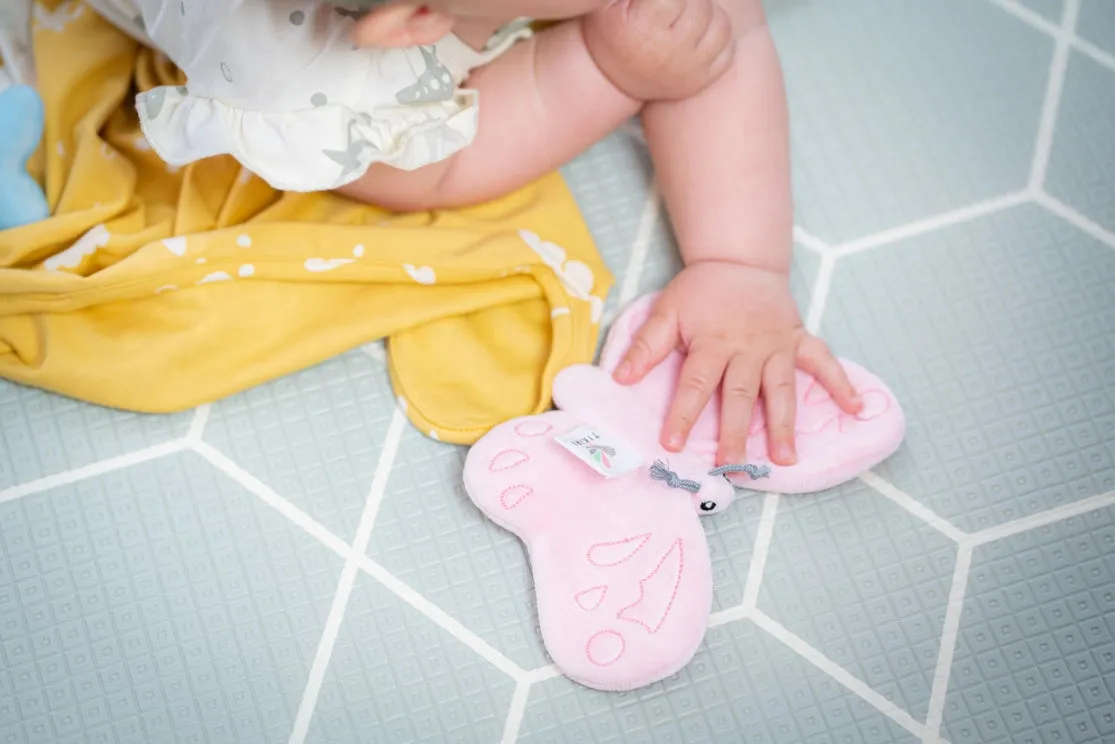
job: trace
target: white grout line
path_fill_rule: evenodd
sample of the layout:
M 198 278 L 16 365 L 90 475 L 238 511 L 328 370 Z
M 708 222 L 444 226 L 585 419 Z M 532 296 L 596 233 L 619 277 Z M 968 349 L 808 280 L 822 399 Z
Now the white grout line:
M 302 744 L 307 737 L 323 684 L 326 671 L 330 663 L 332 654 L 359 569 L 353 561 L 346 561 L 322 632 L 322 637 L 314 657 L 304 691 L 289 739 L 289 744 Z
M 501 744 L 513 744 L 517 741 L 528 703 L 533 680 L 525 679 L 517 682 L 509 708 L 502 736 L 500 740 Z
M 1038 204 L 1055 214 L 1078 229 L 1115 250 L 1115 233 L 1111 232 L 1077 212 L 1071 207 L 1045 192 L 1041 192 L 1035 197 Z
M 396 406 L 384 440 L 366 505 L 353 542 L 353 549 L 360 555 L 365 554 L 371 541 L 376 519 L 385 496 L 402 438 L 408 422 L 402 406 Z
M 624 308 L 640 294 L 641 280 L 655 229 L 659 223 L 662 205 L 660 193 L 656 182 L 652 180 L 648 187 L 643 208 L 631 250 L 618 298 L 618 308 Z
M 793 237 L 795 241 L 803 247 L 821 256 L 822 256 L 832 251 L 832 247 L 826 242 L 807 231 L 799 225 L 794 225 L 793 232 Z
M 526 673 L 527 679 L 533 683 L 539 683 L 560 677 L 562 673 L 556 665 L 551 664 L 546 666 L 534 669 Z
M 190 445 L 191 449 L 246 490 L 256 496 L 338 555 L 347 560 L 352 551 L 351 546 L 292 503 L 276 493 L 272 489 L 257 478 L 244 470 L 230 459 L 207 442 L 195 442 Z
M 718 627 L 749 618 L 749 609 L 742 605 L 739 605 L 725 610 L 718 611 L 710 615 L 707 626 L 709 629 Z
M 0 489 L 0 503 L 6 502 L 99 476 L 118 470 L 130 467 L 185 450 L 188 444 L 185 440 L 179 439 L 99 461 L 91 464 L 43 477 L 24 483 Z
M 384 497 L 407 421 L 402 409 L 396 406 L 382 446 L 370 489 L 351 549 L 354 555 L 348 558 L 343 568 L 336 593 L 332 602 L 289 740 L 290 744 L 302 744 L 307 736 L 324 680 L 359 570 L 357 556 L 366 554 L 373 532 L 375 521 Z
M 481 657 L 517 681 L 526 673 L 513 662 L 473 633 L 466 627 L 366 555 L 355 551 L 351 546 L 290 502 L 277 494 L 265 484 L 241 468 L 209 444 L 203 442 L 193 444 L 191 448 L 247 490 L 258 497 L 345 560 L 352 561 L 386 588 L 471 649 Z
M 1033 193 L 1041 189 L 1045 181 L 1052 150 L 1070 53 L 1070 43 L 1080 10 L 1079 0 L 1067 0 L 1064 6 L 1061 26 L 1055 36 L 1056 42 L 1047 80 L 1029 181 L 1029 187 Z
M 974 547 L 1009 537 L 1103 508 L 1115 505 L 1115 491 L 1108 493 L 1094 496 L 988 528 L 970 535 L 967 541 Z
M 518 682 L 527 677 L 527 672 L 477 635 L 413 588 L 391 573 L 383 566 L 365 555 L 357 555 L 356 559 L 360 568 L 389 590 L 469 648 L 486 661 Z
M 953 541 L 959 543 L 966 541 L 971 536 L 934 512 L 926 506 L 884 479 L 872 471 L 868 471 L 859 476 L 859 480 L 891 501 Z
M 1064 25 L 1051 22 L 1036 12 L 1019 4 L 1016 0 L 986 0 L 993 5 L 1016 17 L 1040 31 L 1055 37 L 1062 36 Z M 1068 38 L 1069 44 L 1079 52 L 1088 56 L 1098 63 L 1115 71 L 1115 56 L 1091 43 L 1081 38 L 1075 33 L 1069 33 Z M 1075 30 L 1075 15 L 1072 29 Z M 1063 12 L 1068 10 L 1067 5 Z
M 967 536 L 959 545 L 943 626 L 938 656 L 934 674 L 926 724 L 928 738 L 923 741 L 939 741 L 939 730 L 942 723 L 946 698 L 952 670 L 974 550 L 978 546 L 1115 504 L 1115 491 L 1086 499 L 990 528 Z
M 187 442 L 200 442 L 211 415 L 212 404 L 203 404 L 195 409 L 191 423 L 186 435 Z
M 1115 55 L 1110 53 L 1087 41 L 1075 35 L 1072 40 L 1072 46 L 1079 52 L 1089 57 L 1094 61 L 1115 72 Z
M 842 257 L 852 255 L 910 238 L 916 237 L 948 227 L 960 224 L 1023 204 L 1033 199 L 1030 191 L 1019 191 L 1007 194 L 882 231 L 835 247 L 835 254 Z
M 836 255 L 832 253 L 822 254 L 818 273 L 813 288 L 806 319 L 806 328 L 810 333 L 818 335 L 821 326 L 831 290 L 835 266 L 838 259 Z
M 503 732 L 500 740 L 501 744 L 514 744 L 518 739 L 529 701 L 530 693 L 535 685 L 562 676 L 561 671 L 552 664 L 526 672 L 524 676 L 517 681 L 515 690 L 508 711 Z
M 774 620 L 760 610 L 755 610 L 749 617 L 755 624 L 843 686 L 866 701 L 884 715 L 914 735 L 923 738 L 926 732 L 925 727 L 908 713 L 825 656 L 818 650 Z
M 774 531 L 777 519 L 777 512 L 780 500 L 779 494 L 773 493 L 767 493 L 764 498 L 761 514 L 744 589 L 743 597 L 740 607 L 744 614 L 756 608 Z
M 993 5 L 1014 16 L 1042 32 L 1055 36 L 1061 32 L 1061 28 L 1055 23 L 1048 20 L 1036 12 L 1020 4 L 1014 0 L 986 0 Z
M 944 620 L 936 666 L 934 672 L 926 722 L 927 733 L 931 741 L 938 740 L 959 632 L 973 552 L 973 546 L 963 543 L 958 550 Z

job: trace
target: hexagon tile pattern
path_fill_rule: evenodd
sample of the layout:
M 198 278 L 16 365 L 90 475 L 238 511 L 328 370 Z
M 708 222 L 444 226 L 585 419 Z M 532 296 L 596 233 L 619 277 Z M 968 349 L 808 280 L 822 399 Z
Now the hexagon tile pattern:
M 321 692 L 313 728 L 307 742 L 354 742 L 392 744 L 399 742 L 497 741 L 515 685 L 509 678 L 477 657 L 472 651 L 367 577 L 361 577 L 355 587 Z
M 729 511 L 705 521 L 716 587 L 709 632 L 692 663 L 668 680 L 624 695 L 592 692 L 558 675 L 540 642 L 530 569 L 521 544 L 474 509 L 460 484 L 464 451 L 418 435 L 398 412 L 379 346 L 357 351 L 194 412 L 163 417 L 115 413 L 0 381 L 0 744 L 298 744 L 536 742 L 819 744 L 1115 742 L 1115 148 L 1115 0 L 939 0 L 920 2 L 769 2 L 767 8 L 789 81 L 798 214 L 791 289 L 804 317 L 840 355 L 865 363 L 893 386 L 908 414 L 908 438 L 895 456 L 860 480 L 812 497 L 742 493 Z M 667 211 L 656 201 L 646 144 L 633 121 L 562 169 L 616 282 L 605 318 L 639 294 L 662 287 L 681 266 Z
M 1115 489 L 1115 442 L 1110 433 L 1115 410 L 1115 251 L 1035 205 L 1015 208 L 906 241 L 892 248 L 848 257 L 837 265 L 823 329 L 839 353 L 861 361 L 890 383 L 911 418 L 906 442 L 899 454 L 879 468 L 880 474 L 964 530 L 975 531 Z
M 1108 53 L 1115 55 L 1115 10 L 1107 0 L 1082 0 L 1081 12 L 1077 28 L 1081 38 L 1096 45 Z
M 438 605 L 453 608 L 454 615 L 471 629 L 525 669 L 549 663 L 540 639 L 529 568 L 522 559 L 523 553 L 517 538 L 488 521 L 466 496 L 461 478 L 465 450 L 428 439 L 412 430 L 404 434 L 390 482 L 391 487 L 380 509 L 369 553 L 385 567 Z
M 52 744 L 81 741 L 143 741 L 270 742 L 289 736 L 340 573 L 342 560 L 194 455 L 184 453 L 0 505 L 0 743 Z
M 526 707 L 521 742 L 527 743 L 620 741 L 631 744 L 684 743 L 746 741 L 763 743 L 912 744 L 918 740 L 747 621 L 711 630 L 702 649 L 688 667 L 672 679 L 635 692 L 618 695 L 585 691 L 563 678 L 536 686 Z
M 789 92 L 795 160 L 795 185 L 800 221 L 808 230 L 833 243 L 844 242 L 1023 188 L 1027 182 L 1053 48 L 1052 39 L 985 1 L 941 0 L 930 3 L 881 3 L 874 0 L 843 0 L 838 3 L 788 3 L 783 7 L 771 5 L 771 24 L 782 55 Z
M 1115 143 L 1110 135 L 1115 128 L 1115 74 L 1091 58 L 1074 52 L 1069 59 L 1058 124 L 1045 186 L 1050 194 L 1067 203 L 1085 216 L 1108 230 L 1115 231 L 1115 186 L 1110 179 L 1110 173 L 1115 167 Z M 1115 26 L 1115 6 L 1109 5 L 1105 8 L 1112 14 Z
M 954 744 L 1004 742 L 1037 744 L 1048 741 L 1103 742 L 1115 740 L 1115 508 L 1104 508 L 976 548 L 970 575 L 945 713 L 945 736 Z
M 395 404 L 395 396 L 380 364 L 362 352 L 352 352 L 324 364 L 259 387 L 215 404 L 204 439 L 306 511 L 309 515 L 346 540 L 353 539 Z
M 122 412 L 84 405 L 75 401 L 0 380 L 0 490 L 62 471 L 85 466 L 141 448 L 169 441 L 186 433 L 192 415 L 152 416 Z
M 918 718 L 925 719 L 956 553 L 956 544 L 867 487 L 853 484 L 807 500 L 787 499 L 779 510 L 758 607 L 806 642 Z

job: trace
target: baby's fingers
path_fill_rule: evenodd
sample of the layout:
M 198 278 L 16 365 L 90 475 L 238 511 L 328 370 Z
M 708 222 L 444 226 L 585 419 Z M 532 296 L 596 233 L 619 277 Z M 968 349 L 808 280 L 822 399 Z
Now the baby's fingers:
M 674 314 L 654 312 L 636 334 L 623 360 L 617 368 L 614 377 L 621 384 L 633 384 L 639 382 L 652 369 L 660 363 L 678 346 L 678 330 Z
M 754 407 L 760 387 L 761 367 L 755 360 L 737 355 L 729 362 L 721 391 L 721 416 L 718 460 L 721 465 L 744 464 L 747 455 L 746 445 L 754 412 Z
M 832 354 L 825 342 L 815 336 L 809 336 L 799 345 L 797 363 L 800 368 L 814 377 L 829 393 L 840 408 L 847 413 L 856 414 L 862 410 L 862 401 L 850 380 L 845 369 Z
M 795 442 L 796 402 L 794 357 L 789 354 L 778 354 L 768 360 L 763 370 L 762 380 L 763 394 L 766 416 L 769 452 L 773 461 L 778 465 L 789 466 L 796 462 Z
M 723 378 L 728 361 L 727 355 L 719 352 L 691 350 L 682 367 L 677 390 L 665 423 L 661 444 L 668 450 L 679 453 L 684 447 L 692 428 L 708 403 L 710 398 Z

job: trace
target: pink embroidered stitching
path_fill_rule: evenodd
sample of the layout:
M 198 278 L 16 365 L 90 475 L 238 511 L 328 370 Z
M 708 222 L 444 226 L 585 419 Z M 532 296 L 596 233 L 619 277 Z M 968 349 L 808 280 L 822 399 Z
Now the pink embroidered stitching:
M 534 493 L 534 489 L 529 486 L 520 484 L 507 487 L 501 493 L 500 498 L 500 502 L 505 510 L 511 510 L 515 508 Z M 517 492 L 517 497 L 509 503 L 508 496 L 513 492 Z
M 522 437 L 534 437 L 541 436 L 548 433 L 553 429 L 552 425 L 536 419 L 528 419 L 517 424 L 515 428 L 515 433 Z
M 815 423 L 811 425 L 806 421 L 801 421 L 795 428 L 795 433 L 810 436 L 815 436 L 822 433 L 835 423 L 840 421 L 841 413 L 830 414 L 828 418 L 820 419 L 820 423 Z
M 826 418 L 817 418 L 813 423 L 799 419 L 795 426 L 795 433 L 808 436 L 816 436 L 821 434 L 831 426 L 834 422 L 838 422 L 841 432 L 849 423 L 871 421 L 891 410 L 892 398 L 883 391 L 873 388 L 860 393 L 861 397 L 865 399 L 870 395 L 874 394 L 883 398 L 884 404 L 882 408 L 866 419 L 861 415 L 849 415 L 839 411 L 832 413 Z M 826 394 L 822 398 L 814 393 L 814 387 L 823 390 L 818 383 L 814 382 L 799 405 L 799 410 L 804 410 L 828 403 L 836 404 Z M 749 440 L 765 435 L 767 427 L 758 415 L 753 420 L 748 435 Z
M 651 537 L 651 533 L 646 533 L 632 537 L 612 542 L 597 543 L 591 546 L 586 553 L 586 559 L 590 563 L 598 567 L 613 567 L 621 564 L 629 560 L 643 548 Z M 594 558 L 593 554 L 596 550 L 601 549 L 626 545 L 636 542 L 637 540 L 639 544 L 623 557 L 618 560 L 610 562 L 601 562 Z
M 574 601 L 583 611 L 590 612 L 596 610 L 604 601 L 609 588 L 605 585 L 598 585 L 582 591 L 578 593 L 574 596 Z M 581 600 L 588 595 L 592 595 L 588 598 L 595 598 L 595 602 L 587 603 Z
M 886 413 L 890 410 L 892 403 L 891 397 L 881 390 L 875 389 L 870 389 L 859 394 L 865 403 L 864 411 L 857 415 L 849 418 L 859 421 L 871 421 Z M 882 397 L 884 403 L 883 407 L 868 418 L 863 417 L 867 410 L 866 403 L 868 395 Z
M 642 625 L 649 633 L 654 634 L 660 630 L 671 611 L 680 588 L 681 578 L 684 572 L 684 552 L 682 539 L 678 538 L 664 555 L 652 572 L 639 582 L 639 597 L 631 604 L 619 610 L 616 618 Z M 656 626 L 652 628 L 642 620 L 637 618 L 626 617 L 625 613 L 641 604 L 645 598 L 645 584 L 655 577 L 670 558 L 676 549 L 678 553 L 678 568 L 670 598 Z
M 609 666 L 615 663 L 624 655 L 626 648 L 626 642 L 622 635 L 615 631 L 609 630 L 604 630 L 596 633 L 587 640 L 585 647 L 585 654 L 587 659 L 592 663 L 598 666 L 603 667 Z M 606 636 L 613 636 L 620 640 L 620 646 L 618 652 L 612 660 L 608 661 L 599 661 L 593 657 L 591 649 L 594 642 L 598 639 Z
M 530 461 L 529 455 L 521 450 L 515 449 L 505 449 L 494 456 L 489 465 L 489 471 L 494 473 L 506 471 Z M 522 459 L 515 460 L 513 463 L 505 465 L 500 464 L 500 461 L 509 455 L 513 456 L 518 455 Z

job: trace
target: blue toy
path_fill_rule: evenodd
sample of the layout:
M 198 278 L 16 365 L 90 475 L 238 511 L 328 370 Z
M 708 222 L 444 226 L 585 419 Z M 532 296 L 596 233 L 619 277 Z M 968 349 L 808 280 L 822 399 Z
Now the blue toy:
M 25 85 L 17 85 L 0 91 L 0 231 L 46 219 L 51 213 L 42 189 L 26 170 L 26 164 L 37 148 L 42 137 L 44 128 L 44 109 L 42 101 L 35 89 Z

